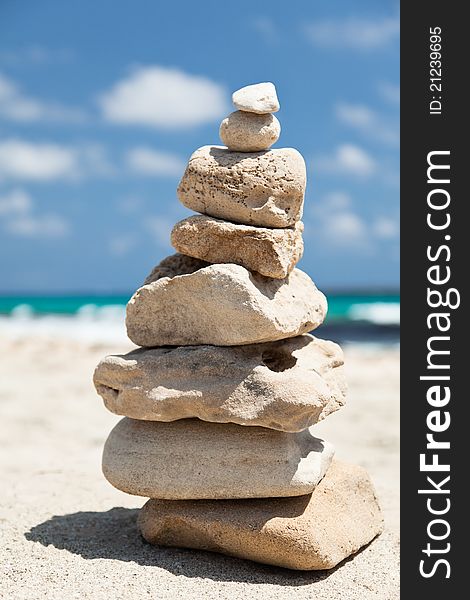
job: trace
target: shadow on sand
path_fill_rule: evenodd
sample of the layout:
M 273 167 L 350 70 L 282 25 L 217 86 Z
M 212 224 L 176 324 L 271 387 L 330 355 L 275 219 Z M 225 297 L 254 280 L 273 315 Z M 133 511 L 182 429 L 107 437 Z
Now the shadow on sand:
M 272 567 L 208 552 L 153 546 L 145 542 L 138 532 L 136 522 L 138 509 L 114 508 L 104 512 L 80 512 L 54 517 L 37 525 L 24 534 L 27 540 L 40 543 L 45 546 L 51 545 L 59 549 L 64 549 L 85 559 L 107 559 L 134 562 L 140 565 L 160 567 L 174 574 L 189 577 L 208 578 L 215 581 L 232 581 L 291 586 L 307 585 L 325 579 L 337 570 L 304 572 Z

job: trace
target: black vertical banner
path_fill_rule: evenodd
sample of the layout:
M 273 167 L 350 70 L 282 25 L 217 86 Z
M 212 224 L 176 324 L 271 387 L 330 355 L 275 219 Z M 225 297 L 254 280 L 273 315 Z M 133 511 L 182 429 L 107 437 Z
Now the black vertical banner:
M 466 139 L 470 134 L 466 95 L 468 87 L 468 23 L 464 15 L 465 3 L 432 1 L 402 3 L 401 26 L 401 296 L 402 305 L 401 336 L 402 369 L 401 378 L 401 426 L 402 598 L 450 599 L 467 597 L 468 591 L 464 576 L 469 569 L 463 543 L 470 528 L 463 512 L 470 504 L 470 494 L 466 491 L 470 470 L 468 403 L 470 399 L 463 379 L 470 370 L 469 353 L 465 345 L 470 329 L 466 310 L 470 272 L 469 192 L 463 183 L 470 174 Z

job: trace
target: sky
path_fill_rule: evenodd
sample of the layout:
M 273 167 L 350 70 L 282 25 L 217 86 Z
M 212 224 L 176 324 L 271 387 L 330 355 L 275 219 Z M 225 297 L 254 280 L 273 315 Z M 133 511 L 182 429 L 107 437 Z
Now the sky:
M 134 291 L 154 265 L 173 251 L 168 239 L 173 224 L 191 213 L 179 203 L 175 191 L 190 154 L 201 145 L 221 143 L 218 136 L 219 122 L 232 111 L 231 93 L 244 85 L 264 81 L 274 81 L 280 101 L 281 136 L 275 147 L 296 147 L 306 160 L 308 180 L 304 211 L 305 251 L 300 266 L 320 288 L 334 290 L 397 288 L 399 280 L 399 18 L 397 2 L 381 1 L 312 0 L 256 2 L 156 2 L 152 0 L 83 0 L 74 3 L 57 0 L 2 0 L 0 7 L 0 293 L 114 293 Z

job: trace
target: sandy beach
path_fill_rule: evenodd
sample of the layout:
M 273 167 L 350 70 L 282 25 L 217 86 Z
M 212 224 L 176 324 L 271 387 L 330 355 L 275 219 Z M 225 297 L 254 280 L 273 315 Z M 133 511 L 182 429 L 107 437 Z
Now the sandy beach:
M 0 513 L 2 535 L 0 597 L 15 600 L 37 598 L 58 599 L 85 598 L 102 599 L 173 598 L 196 599 L 357 599 L 395 600 L 399 597 L 398 586 L 399 410 L 398 349 L 351 345 L 344 348 L 350 389 L 347 407 L 331 416 L 314 428 L 315 434 L 335 443 L 337 458 L 365 466 L 372 475 L 384 512 L 387 531 L 355 557 L 330 572 L 293 572 L 209 553 L 151 547 L 142 541 L 136 529 L 137 510 L 144 502 L 143 498 L 130 497 L 113 489 L 102 476 L 100 466 L 102 446 L 110 430 L 119 418 L 106 411 L 92 384 L 93 368 L 104 354 L 126 352 L 130 347 L 38 338 L 0 339 L 1 480 L 3 485 Z

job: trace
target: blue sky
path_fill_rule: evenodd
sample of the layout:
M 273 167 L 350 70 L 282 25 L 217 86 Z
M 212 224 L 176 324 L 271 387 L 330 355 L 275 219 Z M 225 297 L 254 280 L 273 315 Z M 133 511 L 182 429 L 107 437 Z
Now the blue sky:
M 231 111 L 230 93 L 243 85 L 268 80 L 275 82 L 282 107 L 277 115 L 283 128 L 277 147 L 294 146 L 304 155 L 309 173 L 304 215 L 306 250 L 300 265 L 323 289 L 397 287 L 399 275 L 399 54 L 398 7 L 396 2 L 358 1 L 237 2 L 167 3 L 139 0 L 23 1 L 3 0 L 0 7 L 0 292 L 128 292 L 137 287 L 154 264 L 172 252 L 168 236 L 173 224 L 190 213 L 178 203 L 175 190 L 189 155 L 199 146 L 219 142 L 218 129 L 221 119 Z

